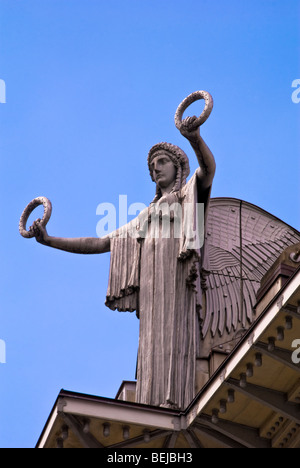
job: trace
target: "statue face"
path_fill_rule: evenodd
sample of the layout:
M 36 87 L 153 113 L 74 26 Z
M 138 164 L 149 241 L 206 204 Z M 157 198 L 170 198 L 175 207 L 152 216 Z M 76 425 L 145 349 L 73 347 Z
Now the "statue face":
M 154 180 L 163 191 L 171 191 L 174 185 L 176 179 L 177 169 L 173 162 L 166 152 L 159 152 L 153 159 L 151 163 L 151 167 Z

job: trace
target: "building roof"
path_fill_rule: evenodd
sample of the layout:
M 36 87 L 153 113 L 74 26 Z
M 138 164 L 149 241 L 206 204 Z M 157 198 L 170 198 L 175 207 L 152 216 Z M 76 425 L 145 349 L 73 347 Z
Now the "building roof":
M 248 447 L 253 448 L 300 447 L 300 270 L 299 266 L 286 282 L 270 299 L 267 293 L 262 297 L 257 305 L 261 310 L 259 315 L 232 351 L 214 373 L 185 411 L 178 411 L 139 404 L 132 402 L 86 395 L 63 390 L 59 394 L 37 444 L 37 448 L 52 448 L 56 447 L 73 448 L 165 448 L 198 448 Z

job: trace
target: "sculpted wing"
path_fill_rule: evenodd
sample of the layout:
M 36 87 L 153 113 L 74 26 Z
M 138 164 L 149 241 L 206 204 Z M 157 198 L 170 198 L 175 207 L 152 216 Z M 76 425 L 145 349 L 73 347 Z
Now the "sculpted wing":
M 256 302 L 256 295 L 262 278 L 285 248 L 300 241 L 300 233 L 282 221 L 267 212 L 256 206 L 238 199 L 226 198 L 214 198 L 210 200 L 206 228 L 206 243 L 208 263 L 206 268 L 209 274 L 206 279 L 206 306 L 205 315 L 202 319 L 202 335 L 204 339 L 209 331 L 213 337 L 218 332 L 221 337 L 225 331 L 229 334 L 239 328 L 245 327 L 254 320 L 253 308 Z

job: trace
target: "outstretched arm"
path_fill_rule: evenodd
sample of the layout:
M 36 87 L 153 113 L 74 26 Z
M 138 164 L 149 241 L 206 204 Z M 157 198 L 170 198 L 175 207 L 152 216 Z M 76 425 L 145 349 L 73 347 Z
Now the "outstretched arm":
M 35 221 L 32 226 L 37 242 L 47 246 L 61 250 L 73 253 L 84 254 L 96 254 L 108 252 L 110 251 L 110 237 L 108 236 L 101 238 L 88 237 L 76 238 L 65 238 L 55 237 L 49 236 L 45 228 L 41 226 L 39 221 Z
M 183 136 L 188 139 L 197 157 L 199 165 L 199 169 L 197 169 L 197 175 L 199 184 L 202 190 L 205 190 L 211 186 L 214 177 L 216 166 L 214 157 L 210 150 L 200 135 L 200 127 L 194 123 L 197 119 L 194 115 L 193 117 L 188 117 L 182 121 L 180 131 Z

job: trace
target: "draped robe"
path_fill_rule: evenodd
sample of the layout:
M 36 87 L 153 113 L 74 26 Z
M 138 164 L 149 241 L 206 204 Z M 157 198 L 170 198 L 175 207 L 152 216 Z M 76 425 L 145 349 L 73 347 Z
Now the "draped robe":
M 139 343 L 137 369 L 137 378 L 136 401 L 144 404 L 184 409 L 191 402 L 195 395 L 196 359 L 200 331 L 198 311 L 201 306 L 201 284 L 200 272 L 202 263 L 204 232 L 204 204 L 198 205 L 197 178 L 195 173 L 188 183 L 179 191 L 162 197 L 156 207 L 151 206 L 145 210 L 132 222 L 111 234 L 111 254 L 109 280 L 106 301 L 106 305 L 113 310 L 124 311 L 136 311 L 140 321 Z M 163 221 L 165 212 L 159 210 L 163 203 L 169 207 L 169 233 L 165 236 Z

